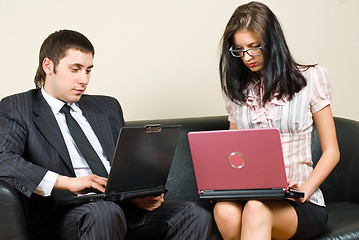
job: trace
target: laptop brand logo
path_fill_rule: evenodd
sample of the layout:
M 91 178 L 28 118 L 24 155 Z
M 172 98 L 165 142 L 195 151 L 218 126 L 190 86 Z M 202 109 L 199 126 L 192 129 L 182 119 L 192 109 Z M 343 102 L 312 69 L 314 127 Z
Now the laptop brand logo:
M 245 159 L 243 155 L 241 153 L 237 152 L 233 152 L 229 155 L 228 160 L 228 161 L 231 167 L 236 169 L 240 169 L 244 167 L 245 163 Z

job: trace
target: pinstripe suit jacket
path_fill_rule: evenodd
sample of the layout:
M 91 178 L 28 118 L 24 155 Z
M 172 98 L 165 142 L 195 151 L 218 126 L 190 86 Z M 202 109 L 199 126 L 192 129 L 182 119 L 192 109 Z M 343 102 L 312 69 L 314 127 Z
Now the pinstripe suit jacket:
M 71 161 L 63 138 L 60 129 L 52 112 L 49 106 L 43 97 L 40 90 L 35 89 L 26 92 L 10 96 L 1 100 L 0 105 L 0 179 L 9 183 L 19 191 L 28 197 L 28 206 L 31 222 L 45 224 L 56 216 L 60 215 L 62 210 L 54 203 L 54 198 L 72 194 L 66 191 L 53 191 L 51 197 L 41 197 L 32 193 L 41 181 L 48 170 L 67 176 L 75 176 Z M 124 125 L 122 110 L 120 105 L 116 99 L 104 96 L 97 96 L 83 95 L 78 103 L 84 115 L 90 124 L 98 138 L 108 159 L 112 161 L 113 154 L 119 131 Z

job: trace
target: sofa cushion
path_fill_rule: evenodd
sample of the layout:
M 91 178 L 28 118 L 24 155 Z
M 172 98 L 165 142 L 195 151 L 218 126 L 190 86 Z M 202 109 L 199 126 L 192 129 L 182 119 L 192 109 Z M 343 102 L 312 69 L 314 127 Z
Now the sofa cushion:
M 328 221 L 327 230 L 324 235 L 323 235 L 315 240 L 334 239 L 359 239 L 359 204 L 348 202 L 327 202 Z

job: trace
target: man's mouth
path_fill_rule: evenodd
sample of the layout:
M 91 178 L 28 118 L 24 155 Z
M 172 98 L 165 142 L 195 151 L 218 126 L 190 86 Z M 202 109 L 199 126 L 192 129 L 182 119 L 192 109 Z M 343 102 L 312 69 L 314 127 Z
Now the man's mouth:
M 85 89 L 74 89 L 75 92 L 79 94 L 80 94 L 84 93 Z

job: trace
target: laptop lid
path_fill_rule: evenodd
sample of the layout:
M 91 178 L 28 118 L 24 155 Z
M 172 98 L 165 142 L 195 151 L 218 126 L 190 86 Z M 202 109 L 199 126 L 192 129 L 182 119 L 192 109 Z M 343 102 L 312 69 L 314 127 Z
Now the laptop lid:
M 155 125 L 149 125 L 144 127 L 126 127 L 122 128 L 119 136 L 112 166 L 110 172 L 108 182 L 105 193 L 133 191 L 148 189 L 165 186 L 172 161 L 178 141 L 181 127 L 178 125 L 165 126 Z
M 158 124 L 154 125 L 149 125 L 141 127 L 123 127 L 120 131 L 108 180 L 104 194 L 90 194 L 70 197 L 65 199 L 56 199 L 58 204 L 76 204 L 103 200 L 120 201 L 127 198 L 131 198 L 149 196 L 156 196 L 166 191 L 165 186 L 177 144 L 181 128 L 179 125 L 174 125 L 162 126 Z
M 212 196 L 208 199 L 220 198 L 232 191 L 238 191 L 234 198 L 241 198 L 245 199 L 258 198 L 284 198 L 287 187 L 287 182 L 279 130 L 272 128 L 264 129 L 226 130 L 190 132 L 188 135 L 197 184 L 198 189 L 200 196 L 208 194 Z M 228 196 L 222 198 L 233 198 Z M 241 197 L 241 193 L 246 194 Z

